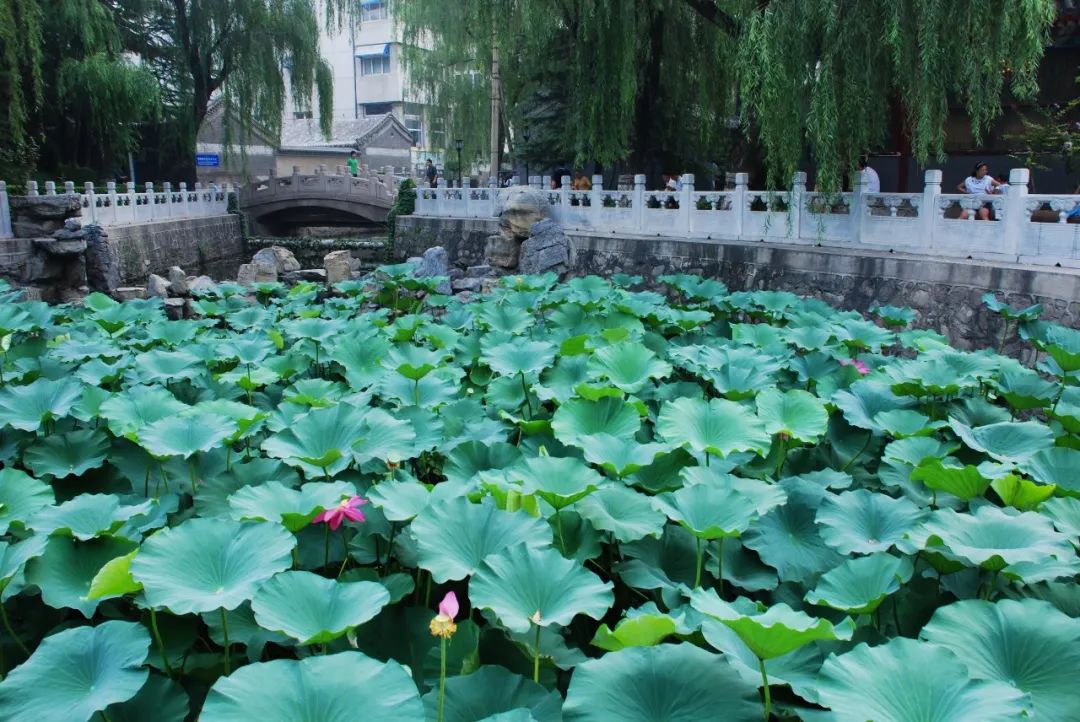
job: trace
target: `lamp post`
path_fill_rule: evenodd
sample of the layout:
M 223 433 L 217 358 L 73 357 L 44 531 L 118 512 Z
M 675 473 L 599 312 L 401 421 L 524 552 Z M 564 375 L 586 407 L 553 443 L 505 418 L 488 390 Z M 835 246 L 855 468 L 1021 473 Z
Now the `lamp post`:
M 527 148 L 523 148 L 523 152 L 524 167 L 525 173 L 525 185 L 529 185 L 529 177 L 527 155 Z M 522 135 L 523 141 L 523 145 L 527 146 L 531 135 L 529 126 L 525 126 Z
M 461 156 L 463 145 L 463 140 L 459 138 L 454 140 L 454 142 L 457 153 L 459 172 L 459 188 L 463 187 L 463 170 Z

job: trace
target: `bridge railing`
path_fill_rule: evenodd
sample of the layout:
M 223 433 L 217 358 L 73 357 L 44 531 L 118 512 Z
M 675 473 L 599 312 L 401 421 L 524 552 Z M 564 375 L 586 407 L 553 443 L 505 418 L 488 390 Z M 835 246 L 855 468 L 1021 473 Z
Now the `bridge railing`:
M 607 234 L 618 232 L 665 238 L 697 238 L 843 247 L 949 257 L 994 260 L 1080 268 L 1080 195 L 1029 195 L 1029 170 L 1014 168 L 1000 194 L 970 195 L 941 193 L 941 170 L 925 171 L 923 193 L 868 193 L 859 177 L 852 192 L 827 194 L 806 191 L 806 173 L 796 173 L 789 191 L 750 190 L 747 174 L 737 174 L 734 189 L 697 191 L 692 174 L 682 175 L 680 190 L 646 190 L 644 175 L 635 176 L 633 189 L 604 189 L 601 176 L 593 176 L 591 191 L 572 190 L 570 178 L 563 176 L 561 189 L 547 190 L 547 178 L 532 176 L 529 184 L 546 195 L 554 219 L 569 229 Z M 416 215 L 443 217 L 492 217 L 498 214 L 505 188 L 450 188 L 442 180 L 437 188 L 418 188 Z M 984 207 L 990 220 L 980 218 Z
M 213 184 L 205 187 L 198 182 L 190 190 L 185 182 L 175 187 L 167 181 L 156 188 L 154 183 L 145 183 L 141 191 L 132 183 L 128 183 L 120 190 L 114 182 L 107 183 L 104 192 L 99 192 L 93 183 L 85 183 L 81 191 L 77 191 L 74 182 L 64 182 L 59 190 L 55 182 L 47 181 L 43 192 L 35 180 L 27 184 L 26 195 L 31 197 L 63 194 L 78 196 L 81 207 L 80 220 L 85 224 L 93 223 L 104 227 L 128 225 L 167 220 L 219 216 L 228 214 L 229 195 L 235 191 L 227 184 L 220 186 Z M 0 180 L 0 238 L 12 237 L 10 206 L 6 184 Z
M 273 170 L 268 178 L 251 182 L 242 187 L 241 192 L 245 205 L 255 203 L 306 195 L 325 196 L 341 196 L 345 199 L 389 207 L 395 201 L 398 178 L 388 174 L 363 173 L 355 177 L 343 172 L 339 165 L 337 173 L 331 173 L 321 168 L 314 174 L 301 174 L 296 166 L 292 175 L 279 176 Z

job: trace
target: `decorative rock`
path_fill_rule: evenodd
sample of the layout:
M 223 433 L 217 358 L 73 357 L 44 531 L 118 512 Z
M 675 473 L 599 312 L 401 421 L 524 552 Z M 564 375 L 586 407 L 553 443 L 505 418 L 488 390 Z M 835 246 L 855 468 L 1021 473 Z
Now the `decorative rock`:
M 87 246 L 86 241 L 81 239 L 75 240 L 60 240 L 52 238 L 33 238 L 34 246 L 52 256 L 74 256 L 81 255 L 86 252 Z
M 549 215 L 550 204 L 545 193 L 528 186 L 514 186 L 500 194 L 497 209 L 500 220 L 500 232 L 511 238 L 523 239 L 527 237 L 533 224 Z
M 301 270 L 301 265 L 292 252 L 284 247 L 278 246 L 272 246 L 259 250 L 252 258 L 252 263 L 258 263 L 263 262 L 274 266 L 276 275 L 282 275 L 285 273 Z
M 512 269 L 517 267 L 519 254 L 519 243 L 515 239 L 499 234 L 494 234 L 487 238 L 485 249 L 485 258 L 490 265 L 506 269 Z
M 62 228 L 52 233 L 52 238 L 63 241 L 76 240 L 83 240 L 85 236 L 80 220 L 73 218 L 69 218 L 65 220 Z
M 481 293 L 486 295 L 492 293 L 500 281 L 498 278 L 484 278 L 480 279 L 481 285 Z
M 447 252 L 442 246 L 436 246 L 426 250 L 413 272 L 415 278 L 425 278 L 448 277 L 449 271 L 449 260 Z M 444 281 L 435 288 L 437 293 L 448 294 L 452 291 L 449 281 Z
M 453 281 L 462 278 L 466 275 L 464 271 L 457 267 L 453 267 L 448 269 L 447 276 Z
M 122 302 L 131 300 L 148 298 L 146 288 L 142 287 L 118 287 L 112 290 L 113 297 L 117 300 Z
M 346 280 L 351 280 L 353 269 L 353 262 L 351 252 L 347 250 L 332 251 L 324 256 L 324 268 L 326 272 L 326 281 L 329 286 Z
M 189 287 L 186 274 L 179 266 L 171 266 L 168 272 L 169 290 L 172 295 L 179 296 L 187 295 L 189 291 Z
M 89 224 L 82 229 L 87 246 L 86 255 L 86 270 L 89 287 L 94 290 L 106 293 L 111 293 L 117 290 L 121 282 L 120 261 L 117 250 L 108 243 L 108 236 L 99 225 Z
M 456 292 L 480 292 L 482 285 L 482 279 L 476 278 L 462 278 L 452 282 L 452 290 Z
M 253 283 L 273 283 L 278 281 L 278 276 L 275 264 L 262 261 L 252 262 L 253 272 Z
M 60 221 L 47 219 L 38 221 L 32 220 L 13 220 L 12 225 L 13 235 L 18 238 L 37 238 L 50 236 L 54 233 L 62 229 L 62 225 Z
M 168 297 L 168 282 L 162 277 L 156 274 L 150 274 L 147 281 L 146 292 L 146 297 L 159 297 L 165 299 Z
M 186 299 L 176 298 L 166 298 L 164 301 L 164 308 L 166 316 L 171 320 L 180 320 L 184 318 L 186 303 Z
M 420 256 L 413 256 L 406 259 L 405 263 L 413 265 L 419 265 L 424 259 Z
M 81 214 L 82 206 L 80 196 L 73 194 L 59 194 L 57 195 L 21 196 L 9 195 L 9 203 L 12 214 L 22 219 L 54 219 L 61 220 Z
M 238 284 L 245 286 L 250 286 L 255 283 L 255 268 L 254 264 L 248 263 L 246 264 L 241 264 L 238 268 L 237 276 L 236 280 Z
M 301 270 L 289 272 L 284 275 L 282 279 L 285 283 L 293 284 L 305 281 L 318 282 L 325 282 L 327 275 L 325 269 L 301 269 Z
M 493 270 L 491 265 L 487 264 L 481 264 L 483 265 L 469 266 L 467 269 L 466 276 L 473 278 L 481 278 L 491 276 L 493 275 Z
M 190 291 L 193 295 L 205 295 L 214 291 L 217 286 L 213 279 L 208 276 L 200 275 L 187 284 Z
M 534 224 L 530 230 L 530 237 L 521 244 L 519 266 L 519 271 L 523 274 L 539 274 L 554 270 L 560 276 L 566 272 L 569 261 L 569 240 L 559 225 L 551 219 L 545 219 Z

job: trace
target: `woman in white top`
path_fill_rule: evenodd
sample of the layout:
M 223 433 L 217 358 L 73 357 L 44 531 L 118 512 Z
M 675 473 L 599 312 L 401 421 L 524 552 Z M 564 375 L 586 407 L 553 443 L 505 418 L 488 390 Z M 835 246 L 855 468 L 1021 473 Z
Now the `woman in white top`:
M 958 192 L 975 195 L 987 195 L 996 193 L 998 187 L 1003 185 L 988 173 L 988 167 L 986 163 L 978 162 L 973 169 L 973 173 L 957 186 Z M 990 220 L 990 206 L 988 202 L 978 209 L 978 218 L 982 220 Z M 963 209 L 959 217 L 962 221 L 967 219 L 969 215 L 969 209 Z

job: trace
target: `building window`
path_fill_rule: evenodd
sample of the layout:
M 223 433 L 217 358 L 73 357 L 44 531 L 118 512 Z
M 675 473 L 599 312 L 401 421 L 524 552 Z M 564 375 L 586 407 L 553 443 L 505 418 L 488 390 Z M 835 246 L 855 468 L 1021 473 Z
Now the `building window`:
M 414 146 L 423 147 L 423 126 L 422 117 L 418 115 L 406 114 L 404 119 L 406 128 L 412 136 Z
M 295 111 L 293 114 L 294 119 L 313 119 L 313 113 L 310 109 L 305 111 Z
M 388 19 L 388 14 L 387 3 L 382 0 L 364 0 L 361 5 L 361 18 L 362 22 L 368 22 L 384 20 Z
M 359 57 L 362 76 L 385 74 L 390 73 L 390 57 L 384 53 L 377 55 L 365 55 Z
M 364 116 L 376 116 L 389 114 L 393 112 L 393 103 L 387 102 L 382 103 L 372 103 L 360 104 Z

